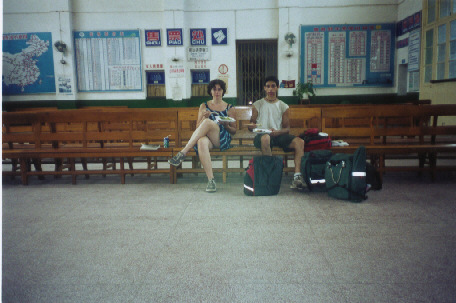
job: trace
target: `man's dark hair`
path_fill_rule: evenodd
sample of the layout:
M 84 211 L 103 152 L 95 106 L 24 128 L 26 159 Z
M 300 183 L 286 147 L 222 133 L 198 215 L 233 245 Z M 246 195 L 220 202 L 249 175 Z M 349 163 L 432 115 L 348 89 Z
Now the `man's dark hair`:
M 224 81 L 219 79 L 215 79 L 211 81 L 210 81 L 209 85 L 208 83 L 207 91 L 210 96 L 211 96 L 211 92 L 212 88 L 213 88 L 218 84 L 222 88 L 223 92 L 222 97 L 226 92 L 226 85 Z
M 279 79 L 278 81 L 277 77 L 273 76 L 269 76 L 265 78 L 264 82 L 264 86 L 266 86 L 266 83 L 270 81 L 272 81 L 276 83 L 277 87 L 279 87 Z

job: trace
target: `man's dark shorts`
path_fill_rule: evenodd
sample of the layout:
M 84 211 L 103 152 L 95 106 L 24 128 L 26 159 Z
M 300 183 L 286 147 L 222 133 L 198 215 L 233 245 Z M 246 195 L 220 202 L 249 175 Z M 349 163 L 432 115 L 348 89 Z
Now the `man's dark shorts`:
M 294 136 L 290 134 L 282 134 L 282 135 L 271 137 L 270 144 L 271 148 L 276 146 L 282 148 L 285 152 L 289 152 L 293 150 L 292 148 L 288 148 L 291 143 L 295 137 L 296 136 Z M 261 137 L 266 134 L 259 134 L 255 136 L 254 141 L 254 146 L 261 149 Z

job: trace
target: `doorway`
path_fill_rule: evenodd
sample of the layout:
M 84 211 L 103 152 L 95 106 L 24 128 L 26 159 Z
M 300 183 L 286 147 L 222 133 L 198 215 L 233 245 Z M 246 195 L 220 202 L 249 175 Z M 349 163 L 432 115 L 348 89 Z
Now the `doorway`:
M 264 96 L 263 89 L 264 79 L 269 75 L 277 76 L 278 67 L 277 66 L 277 40 L 251 40 L 247 41 L 236 41 L 237 75 L 237 87 L 238 105 L 247 105 L 251 104 Z

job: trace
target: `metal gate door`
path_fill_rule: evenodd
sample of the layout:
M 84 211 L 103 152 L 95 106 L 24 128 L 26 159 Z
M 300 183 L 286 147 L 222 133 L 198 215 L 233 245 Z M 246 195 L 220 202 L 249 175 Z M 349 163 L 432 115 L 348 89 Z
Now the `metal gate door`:
M 263 82 L 266 77 L 272 75 L 277 76 L 277 40 L 259 40 L 257 41 L 237 41 L 236 45 L 237 53 L 237 71 L 238 103 L 240 105 L 247 105 L 263 97 L 264 95 Z

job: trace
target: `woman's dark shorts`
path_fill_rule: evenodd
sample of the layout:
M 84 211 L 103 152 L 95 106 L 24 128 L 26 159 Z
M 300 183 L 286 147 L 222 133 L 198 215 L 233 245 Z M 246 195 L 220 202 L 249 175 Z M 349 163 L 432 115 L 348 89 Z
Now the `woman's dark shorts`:
M 293 149 L 289 147 L 294 138 L 296 138 L 296 137 L 290 134 L 282 134 L 282 135 L 271 137 L 270 144 L 271 148 L 276 146 L 281 148 L 286 152 L 292 151 Z M 261 149 L 261 137 L 266 134 L 259 134 L 255 136 L 254 141 L 254 146 Z

